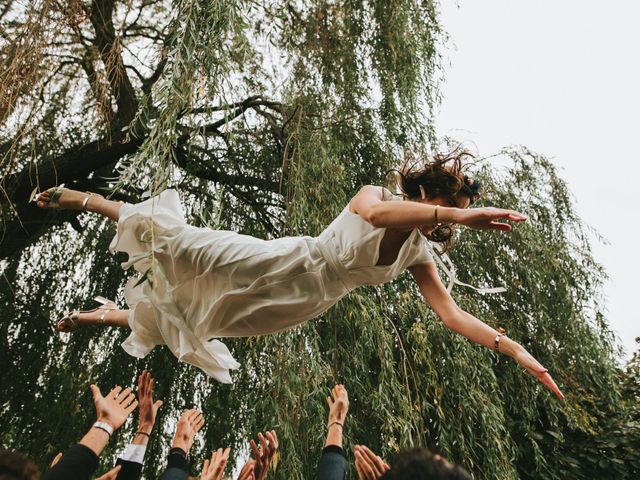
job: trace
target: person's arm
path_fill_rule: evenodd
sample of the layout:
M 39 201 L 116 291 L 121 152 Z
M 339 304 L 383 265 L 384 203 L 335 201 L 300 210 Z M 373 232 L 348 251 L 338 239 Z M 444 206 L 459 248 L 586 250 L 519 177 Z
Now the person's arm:
M 470 314 L 459 308 L 443 284 L 437 272 L 435 264 L 431 262 L 414 266 L 409 268 L 419 287 L 422 294 L 427 302 L 442 321 L 446 327 L 464 336 L 475 343 L 494 349 L 497 343 L 499 352 L 511 357 L 536 378 L 555 393 L 561 399 L 565 398 L 546 369 L 522 346 Z
M 153 379 L 148 371 L 144 370 L 138 378 L 139 415 L 138 426 L 136 433 L 132 442 L 120 456 L 117 461 L 117 465 L 121 465 L 121 469 L 117 476 L 117 480 L 138 480 L 141 476 L 144 456 L 148 442 L 156 420 L 157 413 L 163 402 L 161 400 L 153 401 Z
M 329 413 L 327 423 L 327 434 L 322 455 L 317 467 L 317 475 L 319 480 L 342 480 L 346 479 L 347 463 L 342 450 L 343 440 L 343 430 L 349 406 L 348 395 L 344 386 L 339 384 L 334 387 L 331 392 L 332 396 L 327 396 L 327 401 L 329 408 Z
M 399 202 L 383 201 L 379 187 L 365 186 L 351 200 L 349 207 L 353 213 L 357 213 L 366 221 L 376 227 L 406 228 L 411 229 L 419 227 L 434 226 L 440 223 L 455 223 L 476 229 L 493 229 L 505 231 L 511 230 L 511 225 L 497 221 L 503 219 L 513 221 L 525 221 L 526 217 L 522 214 L 513 210 L 488 207 L 463 209 L 441 205 L 437 206 L 416 201 Z
M 197 433 L 204 425 L 204 419 L 202 415 L 199 411 L 193 409 L 186 411 L 182 414 L 178 423 L 167 461 L 167 467 L 163 474 L 159 477 L 159 480 L 186 480 L 188 476 L 188 467 L 187 456 Z
M 43 480 L 73 479 L 78 480 L 89 479 L 98 467 L 98 458 L 113 433 L 122 426 L 129 415 L 138 405 L 134 395 L 128 387 L 123 392 L 120 386 L 116 387 L 104 398 L 96 385 L 91 386 L 96 412 L 97 420 L 77 445 L 71 447 L 43 476 Z

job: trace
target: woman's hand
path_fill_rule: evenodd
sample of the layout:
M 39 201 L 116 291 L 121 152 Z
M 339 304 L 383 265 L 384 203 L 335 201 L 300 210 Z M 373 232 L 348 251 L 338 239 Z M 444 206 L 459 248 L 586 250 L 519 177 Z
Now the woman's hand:
M 355 464 L 359 479 L 360 480 L 376 480 L 382 476 L 386 471 L 390 469 L 389 465 L 384 462 L 380 457 L 376 455 L 364 445 L 356 445 L 354 450 L 355 456 Z
M 267 475 L 269 467 L 273 460 L 276 452 L 279 446 L 275 431 L 270 431 L 263 434 L 258 432 L 258 437 L 260 444 L 259 448 L 253 438 L 250 442 L 251 449 L 255 457 L 254 470 L 254 478 L 257 480 L 263 480 Z
M 177 425 L 172 446 L 172 448 L 181 448 L 184 452 L 188 454 L 197 433 L 204 426 L 205 422 L 200 411 L 192 409 L 184 412 L 181 416 Z
M 137 407 L 138 403 L 134 395 L 129 388 L 123 389 L 118 386 L 111 390 L 107 396 L 103 397 L 99 388 L 95 385 L 90 386 L 93 395 L 97 419 L 98 421 L 107 423 L 113 427 L 114 431 L 122 426 L 132 411 Z
M 148 371 L 144 370 L 139 377 L 138 382 L 139 412 L 139 424 L 138 431 L 141 431 L 150 434 L 154 426 L 158 409 L 162 406 L 163 402 L 161 400 L 153 401 L 153 379 Z
M 242 468 L 237 479 L 238 480 L 255 480 L 255 475 L 254 471 L 256 462 L 255 460 L 250 458 L 245 464 Z
M 333 400 L 330 395 L 327 397 L 327 401 L 329 408 L 329 413 L 327 425 L 329 426 L 334 423 L 338 423 L 344 425 L 349 406 L 348 395 L 346 390 L 342 383 L 334 386 L 331 392 L 333 397 Z
M 200 480 L 222 480 L 222 476 L 224 472 L 230 452 L 230 448 L 223 449 L 221 448 L 212 453 L 211 460 L 205 459 L 200 478 Z
M 509 231 L 513 228 L 510 224 L 498 221 L 502 219 L 518 222 L 526 221 L 527 217 L 520 213 L 514 210 L 502 209 L 491 207 L 479 208 L 457 209 L 452 220 L 456 223 L 475 229 L 492 229 L 504 231 Z
M 543 384 L 556 394 L 559 399 L 563 400 L 564 396 L 552 378 L 549 374 L 547 369 L 542 366 L 526 349 L 522 348 L 513 357 L 519 365 L 526 369 L 529 373 L 535 377 Z

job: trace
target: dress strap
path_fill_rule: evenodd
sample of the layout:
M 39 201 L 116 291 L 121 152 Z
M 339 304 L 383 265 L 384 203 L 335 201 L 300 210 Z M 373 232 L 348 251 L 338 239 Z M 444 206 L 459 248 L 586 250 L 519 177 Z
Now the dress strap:
M 438 266 L 446 273 L 449 278 L 449 283 L 447 289 L 448 293 L 452 291 L 454 285 L 464 286 L 472 289 L 482 294 L 493 294 L 506 292 L 508 290 L 503 287 L 497 287 L 487 288 L 477 287 L 463 282 L 458 279 L 456 275 L 456 269 L 449 256 L 445 253 L 439 252 L 437 248 L 435 248 L 427 241 L 425 243 L 430 251 Z

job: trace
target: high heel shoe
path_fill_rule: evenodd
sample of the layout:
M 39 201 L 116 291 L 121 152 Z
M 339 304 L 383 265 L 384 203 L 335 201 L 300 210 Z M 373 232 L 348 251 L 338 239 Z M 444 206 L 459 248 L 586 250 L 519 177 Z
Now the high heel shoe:
M 69 312 L 56 323 L 56 329 L 61 332 L 72 332 L 80 328 L 79 319 L 80 314 L 92 313 L 98 311 L 102 311 L 101 315 L 98 320 L 100 324 L 104 323 L 107 312 L 117 310 L 117 306 L 115 302 L 107 299 L 101 296 L 98 296 L 93 299 L 101 305 L 91 310 L 83 311 L 75 310 Z

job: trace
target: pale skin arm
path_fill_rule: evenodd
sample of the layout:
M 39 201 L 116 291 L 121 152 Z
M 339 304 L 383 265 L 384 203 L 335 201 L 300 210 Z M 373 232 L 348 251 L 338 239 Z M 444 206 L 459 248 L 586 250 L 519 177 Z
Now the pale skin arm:
M 329 413 L 327 423 L 328 430 L 324 447 L 333 445 L 342 448 L 343 442 L 343 427 L 348 412 L 349 404 L 347 389 L 341 384 L 334 386 L 331 392 L 331 396 L 327 396 L 327 403 L 329 407 Z
M 472 315 L 459 308 L 443 284 L 438 274 L 434 262 L 410 267 L 409 270 L 416 281 L 424 298 L 438 316 L 448 328 L 476 343 L 494 349 L 494 344 L 498 331 L 487 325 Z M 558 398 L 563 399 L 563 395 L 545 368 L 519 344 L 504 335 L 499 342 L 499 352 L 514 358 L 518 363 L 543 384 L 555 393 Z
M 350 211 L 358 214 L 365 220 L 376 227 L 402 229 L 410 229 L 422 227 L 432 227 L 436 226 L 435 215 L 437 205 L 438 223 L 454 223 L 461 224 L 473 229 L 493 229 L 505 231 L 511 231 L 511 225 L 497 221 L 501 219 L 513 221 L 525 221 L 527 217 L 516 211 L 491 207 L 462 209 L 438 204 L 437 198 L 427 203 L 419 201 L 397 202 L 383 201 L 380 187 L 365 186 L 354 196 L 350 203 Z

